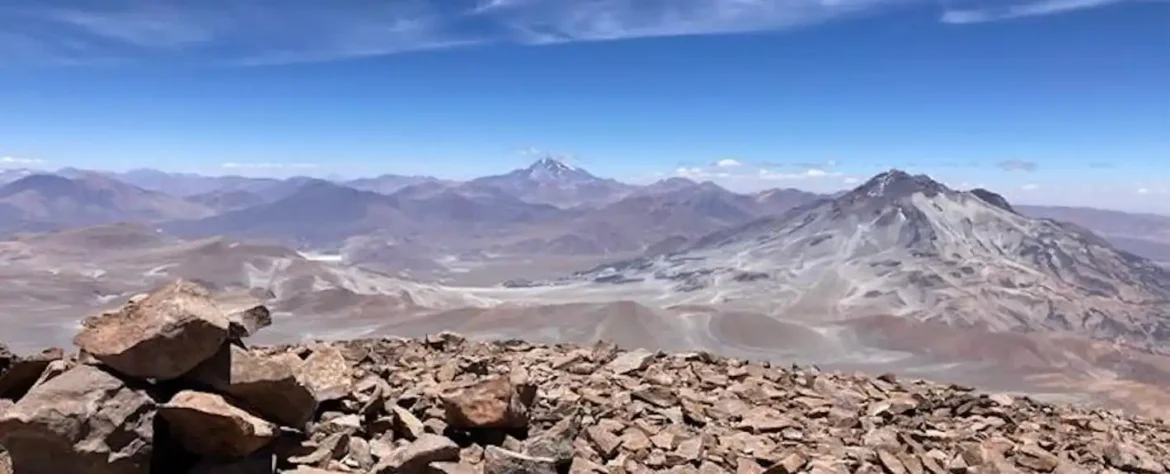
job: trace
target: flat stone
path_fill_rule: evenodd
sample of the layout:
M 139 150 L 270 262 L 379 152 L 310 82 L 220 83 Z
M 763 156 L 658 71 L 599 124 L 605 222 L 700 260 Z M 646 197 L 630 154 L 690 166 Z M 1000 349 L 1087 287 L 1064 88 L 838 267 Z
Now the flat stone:
M 460 449 L 456 443 L 443 436 L 431 434 L 425 434 L 407 445 L 394 451 L 388 458 L 381 461 L 371 470 L 371 474 L 412 474 L 425 472 L 429 464 L 437 462 L 452 461 L 459 461 Z
M 296 370 L 296 375 L 299 380 L 308 387 L 319 403 L 342 398 L 350 394 L 353 384 L 353 376 L 351 367 L 338 348 L 328 345 L 323 345 L 314 349 L 311 355 Z
M 279 432 L 273 424 L 233 405 L 220 395 L 189 390 L 180 392 L 167 403 L 159 407 L 159 413 L 168 423 L 171 435 L 184 447 L 191 452 L 216 459 L 231 459 L 245 457 L 275 440 Z
M 494 446 L 489 446 L 485 448 L 484 467 L 484 474 L 557 474 L 556 459 L 530 456 Z
M 179 280 L 159 289 L 137 303 L 128 304 L 117 312 L 106 313 L 87 322 L 87 326 L 75 337 L 74 343 L 89 355 L 121 373 L 132 377 L 164 381 L 178 378 L 215 354 L 228 338 L 228 322 L 205 289 L 189 281 Z

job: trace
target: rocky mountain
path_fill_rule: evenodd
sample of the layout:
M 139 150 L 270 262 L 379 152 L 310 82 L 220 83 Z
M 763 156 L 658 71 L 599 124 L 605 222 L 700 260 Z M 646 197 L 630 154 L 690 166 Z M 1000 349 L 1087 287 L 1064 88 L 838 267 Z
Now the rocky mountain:
M 35 174 L 39 174 L 40 172 L 34 170 L 19 168 L 13 169 L 0 169 L 0 186 L 2 186 L 12 182 L 29 176 Z
M 221 189 L 198 194 L 187 196 L 186 200 L 205 206 L 219 213 L 230 211 L 238 210 L 263 204 L 267 202 L 265 198 L 254 192 L 243 190 L 227 190 Z
M 344 181 L 343 184 L 356 189 L 375 192 L 382 194 L 393 194 L 407 187 L 428 183 L 450 185 L 455 183 L 427 176 L 408 176 L 389 174 L 384 174 L 379 176 L 367 178 L 361 178 Z
M 1072 223 L 1088 229 L 1108 240 L 1120 249 L 1157 261 L 1170 262 L 1170 216 L 1089 208 L 1058 206 L 1035 206 L 1024 205 L 1016 207 L 1019 212 L 1029 216 L 1052 219 Z
M 12 228 L 12 222 L 38 223 L 44 228 L 61 228 L 122 221 L 153 222 L 175 219 L 198 218 L 210 215 L 214 212 L 201 205 L 166 194 L 150 191 L 97 174 L 84 174 L 71 178 L 50 174 L 33 174 L 0 187 L 0 214 L 7 216 L 6 222 L 0 222 L 0 228 Z
M 499 191 L 526 201 L 554 205 L 560 207 L 570 207 L 580 205 L 594 205 L 611 202 L 631 192 L 635 187 L 610 179 L 598 178 L 585 170 L 553 158 L 544 158 L 523 169 L 518 169 L 506 174 L 478 178 L 461 185 L 473 189 L 487 189 Z
M 273 201 L 200 219 L 167 223 L 163 228 L 180 236 L 202 236 L 225 235 L 265 238 L 316 248 L 332 246 L 350 236 L 373 232 L 385 228 L 409 228 L 410 222 L 396 206 L 396 201 L 387 196 L 369 191 L 362 191 L 322 180 L 312 180 L 298 185 L 296 191 Z
M 257 192 L 277 184 L 283 180 L 278 179 L 225 175 L 227 176 L 211 176 L 192 173 L 168 172 L 151 169 L 136 169 L 123 172 L 102 172 L 107 176 L 149 190 L 166 193 L 183 197 L 209 193 L 234 191 Z M 57 173 L 69 176 L 65 169 Z M 94 171 L 84 171 L 89 174 Z
M 1004 393 L 979 393 L 967 387 L 907 379 L 888 373 L 876 377 L 715 356 L 708 353 L 664 353 L 600 343 L 591 346 L 543 345 L 517 340 L 479 343 L 447 331 L 420 339 L 368 339 L 253 348 L 243 341 L 276 322 L 264 305 L 225 303 L 195 283 L 177 281 L 84 322 L 73 341 L 87 356 L 55 349 L 22 358 L 0 348 L 0 468 L 6 472 L 80 474 L 243 472 L 305 474 L 471 473 L 798 473 L 1110 472 L 1163 473 L 1170 469 L 1170 431 L 1164 421 L 1066 405 L 1054 405 Z
M 605 265 L 580 276 L 596 281 L 629 285 L 680 303 L 712 303 L 747 308 L 798 320 L 840 320 L 890 314 L 919 321 L 1003 331 L 1065 331 L 1140 345 L 1170 344 L 1170 273 L 1147 260 L 1119 250 L 1082 227 L 1018 214 L 1000 197 L 983 192 L 958 192 L 928 178 L 891 170 L 834 199 L 815 201 L 785 213 L 708 235 L 676 253 Z

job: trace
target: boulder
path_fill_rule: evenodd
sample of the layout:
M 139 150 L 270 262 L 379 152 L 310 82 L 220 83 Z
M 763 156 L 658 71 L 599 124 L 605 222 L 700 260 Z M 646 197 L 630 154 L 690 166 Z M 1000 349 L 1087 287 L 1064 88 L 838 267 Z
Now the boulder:
M 156 403 L 146 392 L 132 387 L 116 376 L 98 367 L 82 364 L 34 388 L 17 403 L 0 414 L 0 443 L 8 449 L 16 472 L 31 474 L 118 474 L 145 473 L 149 471 L 153 445 L 153 428 Z
M 215 354 L 228 338 L 228 322 L 205 289 L 191 282 L 179 280 L 152 293 L 138 302 L 128 304 L 117 312 L 106 313 L 92 320 L 74 339 L 74 343 L 88 354 L 117 371 L 133 377 L 164 381 L 178 378 Z
M 296 377 L 311 390 L 318 402 L 340 399 L 346 396 L 351 392 L 353 385 L 353 376 L 351 367 L 338 348 L 328 345 L 320 345 L 314 349 L 307 359 L 297 368 Z
M 452 427 L 465 429 L 484 428 L 500 428 L 505 429 L 526 427 L 529 420 L 528 410 L 535 398 L 535 386 L 527 384 L 515 384 L 507 378 L 495 377 L 463 388 L 443 396 L 442 400 L 447 422 Z
M 225 344 L 217 354 L 192 370 L 187 376 L 191 380 L 231 396 L 244 407 L 276 423 L 293 428 L 303 429 L 316 410 L 317 402 L 309 388 L 296 377 L 295 370 L 303 361 L 291 353 L 276 355 L 265 355 L 253 352 L 233 344 Z
M 229 336 L 234 340 L 241 340 L 256 334 L 259 330 L 272 325 L 271 313 L 265 305 L 256 305 L 238 309 L 230 309 L 226 312 L 229 325 Z
M 18 400 L 33 387 L 47 367 L 53 362 L 60 360 L 65 356 L 61 348 L 51 348 L 33 356 L 25 357 L 10 356 L 8 362 L 8 370 L 3 372 L 0 376 L 0 398 Z
M 159 407 L 159 415 L 167 421 L 171 435 L 182 446 L 193 453 L 216 459 L 233 459 L 248 456 L 276 439 L 280 433 L 273 424 L 233 405 L 220 395 L 187 390 L 178 393 L 167 403 Z

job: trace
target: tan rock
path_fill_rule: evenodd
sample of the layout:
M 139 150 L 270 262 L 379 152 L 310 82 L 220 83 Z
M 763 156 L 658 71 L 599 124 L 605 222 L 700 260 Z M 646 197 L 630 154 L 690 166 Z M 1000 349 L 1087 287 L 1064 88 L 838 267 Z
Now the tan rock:
M 189 390 L 180 392 L 167 403 L 159 407 L 159 415 L 166 419 L 172 436 L 184 447 L 191 452 L 212 458 L 223 459 L 241 458 L 254 452 L 276 439 L 278 432 L 273 424 L 233 405 L 220 395 Z
M 61 348 L 52 348 L 35 355 L 27 357 L 18 357 L 12 356 L 8 363 L 8 369 L 0 375 L 0 398 L 18 400 L 34 386 L 48 366 L 53 362 L 61 360 L 65 354 Z
M 618 375 L 623 375 L 641 370 L 648 366 L 655 354 L 644 349 L 638 349 L 621 353 L 606 365 L 606 369 Z
M 508 378 L 498 377 L 480 382 L 446 395 L 442 399 L 447 423 L 453 427 L 465 429 L 484 428 L 522 428 L 528 425 L 528 408 L 533 403 L 535 395 L 535 387 L 530 385 L 514 385 Z
M 318 402 L 323 402 L 343 398 L 351 392 L 354 381 L 351 367 L 339 349 L 330 345 L 321 345 L 313 350 L 312 354 L 296 369 L 296 377 L 311 390 Z
M 489 446 L 485 448 L 484 465 L 484 474 L 517 474 L 521 473 L 538 474 L 557 474 L 556 461 L 550 458 L 534 457 L 494 446 Z
M 271 314 L 268 308 L 263 305 L 254 305 L 254 306 L 239 308 L 225 308 L 226 317 L 229 322 L 229 337 L 235 340 L 241 340 L 256 334 L 259 330 L 272 324 Z
M 371 470 L 371 474 L 412 474 L 425 472 L 429 464 L 437 462 L 459 461 L 460 447 L 449 439 L 443 436 L 431 434 L 425 434 L 404 447 L 398 449 L 386 459 L 382 460 Z
M 395 404 L 390 404 L 389 410 L 394 418 L 394 428 L 395 432 L 402 436 L 412 440 L 417 439 L 425 433 L 425 425 L 415 416 L 409 411 Z
M 117 377 L 95 366 L 80 365 L 32 389 L 17 403 L 0 414 L 0 444 L 8 449 L 15 472 L 35 474 L 112 474 L 147 473 L 153 448 L 155 403 L 145 392 L 130 387 Z
M 313 393 L 294 373 L 302 361 L 293 354 L 283 354 L 274 356 L 258 354 L 233 344 L 226 344 L 213 357 L 202 363 L 187 375 L 190 380 L 231 396 L 245 408 L 263 416 L 269 420 L 285 426 L 302 429 L 312 416 L 317 406 L 317 401 Z
M 191 282 L 179 280 L 157 290 L 136 304 L 129 304 L 117 312 L 103 314 L 91 321 L 74 339 L 74 343 L 88 354 L 119 372 L 133 377 L 161 380 L 169 380 L 178 378 L 215 354 L 227 338 L 228 322 L 205 289 Z

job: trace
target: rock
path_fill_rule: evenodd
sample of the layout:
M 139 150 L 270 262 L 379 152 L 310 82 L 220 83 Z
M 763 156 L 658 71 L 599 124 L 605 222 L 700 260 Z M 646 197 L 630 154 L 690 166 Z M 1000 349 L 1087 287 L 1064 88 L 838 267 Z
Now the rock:
M 302 361 L 293 354 L 269 355 L 257 354 L 233 344 L 225 344 L 217 354 L 195 368 L 186 378 L 217 391 L 230 395 L 244 407 L 276 423 L 293 428 L 303 429 L 317 408 L 317 400 L 312 391 L 295 375 L 295 369 Z
M 528 456 L 512 451 L 489 445 L 485 450 L 483 474 L 557 474 L 556 462 L 554 459 Z
M 373 467 L 376 461 L 371 451 L 368 441 L 362 438 L 352 436 L 349 440 L 347 456 L 345 460 L 347 464 L 364 471 Z
M 425 472 L 430 463 L 449 461 L 458 461 L 460 456 L 460 447 L 451 440 L 443 436 L 431 434 L 425 434 L 413 442 L 393 452 L 388 458 L 381 461 L 371 470 L 371 474 L 393 474 L 397 473 L 408 474 Z
M 461 462 L 434 462 L 429 465 L 428 471 L 433 474 L 482 474 L 483 467 Z
M 535 387 L 527 384 L 514 385 L 508 378 L 498 377 L 477 383 L 446 395 L 442 398 L 447 423 L 452 427 L 464 429 L 487 428 L 522 428 L 528 425 L 528 410 L 535 397 Z
M 409 411 L 397 405 L 392 405 L 389 410 L 394 418 L 394 429 L 399 435 L 412 440 L 417 439 L 425 433 L 425 427 L 423 423 Z
M 1106 462 L 1109 466 L 1129 473 L 1164 473 L 1168 470 L 1151 455 L 1141 448 L 1122 442 L 1118 442 L 1110 445 L 1104 453 Z
M 808 463 L 808 459 L 802 454 L 794 452 L 783 456 L 777 463 L 763 471 L 764 474 L 793 474 L 798 472 Z
M 34 382 L 33 387 L 41 385 L 58 376 L 66 372 L 70 369 L 77 365 L 77 363 L 70 359 L 52 360 L 45 368 L 38 379 Z
M 229 337 L 234 340 L 238 341 L 256 334 L 261 329 L 272 325 L 271 313 L 265 305 L 257 305 L 237 310 L 229 310 L 225 311 L 227 319 L 229 323 Z
M 7 369 L 0 377 L 0 398 L 18 400 L 30 390 L 40 378 L 44 371 L 52 362 L 61 360 L 65 354 L 61 348 L 51 348 L 33 356 L 27 357 L 8 356 Z
M 607 364 L 606 368 L 615 374 L 622 375 L 641 370 L 647 366 L 655 354 L 643 349 L 638 349 L 633 351 L 623 353 L 618 356 Z
M 167 403 L 159 407 L 159 415 L 167 421 L 171 435 L 186 449 L 197 454 L 218 459 L 231 459 L 244 457 L 258 450 L 276 439 L 278 432 L 274 425 L 232 404 L 220 395 L 187 390 L 178 393 Z
M 0 474 L 14 474 L 14 472 L 11 460 L 6 450 L 2 447 L 0 447 Z
M 604 474 L 609 472 L 601 465 L 584 458 L 578 457 L 573 459 L 568 472 L 571 474 Z
M 205 289 L 191 282 L 179 280 L 159 289 L 137 303 L 127 305 L 117 312 L 103 314 L 90 322 L 74 339 L 74 343 L 88 354 L 117 371 L 132 377 L 164 381 L 178 378 L 215 354 L 227 338 L 228 322 Z
M 353 383 L 352 369 L 338 348 L 327 345 L 323 345 L 314 349 L 311 355 L 296 370 L 296 377 L 310 389 L 319 403 L 343 398 L 350 393 Z
M 314 466 L 321 467 L 328 465 L 330 460 L 337 460 L 343 458 L 347 453 L 349 447 L 350 435 L 343 433 L 333 433 L 321 440 L 311 452 L 303 456 L 297 456 L 289 458 L 289 462 L 293 464 Z
M 116 376 L 94 366 L 80 365 L 30 390 L 19 402 L 0 414 L 0 444 L 8 449 L 15 472 L 33 474 L 124 474 L 149 472 L 153 446 L 153 431 L 156 403 L 146 392 L 129 386 Z

